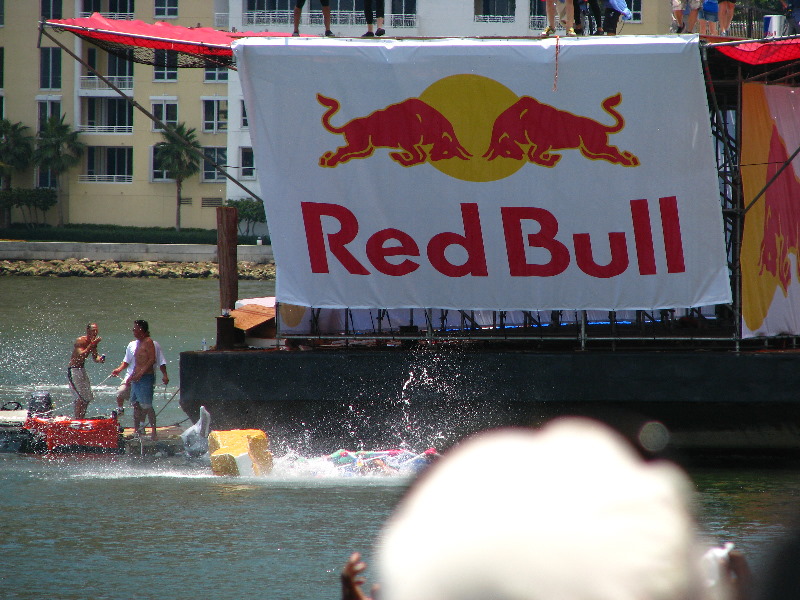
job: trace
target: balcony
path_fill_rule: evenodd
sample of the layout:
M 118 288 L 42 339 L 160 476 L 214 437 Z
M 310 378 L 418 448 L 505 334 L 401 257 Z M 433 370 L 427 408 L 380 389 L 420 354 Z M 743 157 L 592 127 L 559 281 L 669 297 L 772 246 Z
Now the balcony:
M 103 175 L 89 174 L 80 174 L 78 177 L 79 182 L 96 183 L 132 183 L 133 179 L 132 175 L 115 175 L 107 174 Z
M 78 128 L 80 132 L 90 134 L 129 134 L 133 133 L 133 125 L 88 125 L 80 124 Z
M 81 76 L 80 81 L 80 89 L 83 91 L 110 91 L 113 89 L 97 76 Z M 122 90 L 133 90 L 133 82 L 134 80 L 132 76 L 116 76 L 106 75 L 105 78 L 113 85 Z

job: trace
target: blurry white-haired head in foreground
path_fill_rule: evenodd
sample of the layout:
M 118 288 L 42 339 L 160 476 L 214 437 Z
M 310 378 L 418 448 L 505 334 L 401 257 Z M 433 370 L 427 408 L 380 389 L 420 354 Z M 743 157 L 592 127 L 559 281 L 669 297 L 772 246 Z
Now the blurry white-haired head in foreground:
M 417 482 L 386 525 L 378 545 L 377 558 L 382 600 L 697 600 L 705 597 L 699 573 L 700 550 L 696 542 L 690 506 L 690 482 L 681 470 L 667 462 L 644 462 L 627 441 L 604 425 L 585 419 L 570 418 L 553 422 L 540 430 L 502 430 L 473 437 L 452 450 Z

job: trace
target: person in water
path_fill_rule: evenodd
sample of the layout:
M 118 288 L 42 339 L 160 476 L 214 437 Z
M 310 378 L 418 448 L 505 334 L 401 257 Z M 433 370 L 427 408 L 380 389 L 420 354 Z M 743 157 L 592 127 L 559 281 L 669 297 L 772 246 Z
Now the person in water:
M 103 363 L 106 357 L 98 355 L 97 347 L 101 340 L 98 325 L 94 323 L 89 323 L 86 328 L 86 334 L 81 336 L 76 339 L 68 366 L 67 373 L 69 387 L 74 399 L 74 419 L 85 419 L 87 407 L 94 400 L 90 381 L 84 366 L 86 358 L 91 355 L 95 363 Z

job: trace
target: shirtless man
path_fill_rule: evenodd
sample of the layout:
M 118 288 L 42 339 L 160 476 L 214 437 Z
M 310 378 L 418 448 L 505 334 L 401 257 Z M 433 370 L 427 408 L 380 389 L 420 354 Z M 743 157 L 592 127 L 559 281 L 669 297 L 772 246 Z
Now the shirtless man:
M 86 334 L 77 338 L 74 345 L 67 372 L 69 386 L 74 398 L 74 419 L 85 419 L 87 406 L 94 400 L 90 382 L 84 367 L 85 360 L 90 354 L 96 363 L 102 363 L 106 360 L 104 356 L 98 356 L 97 347 L 101 340 L 98 334 L 99 330 L 96 323 L 89 323 L 86 329 Z
M 156 359 L 156 353 L 154 343 L 149 334 L 149 326 L 146 320 L 135 320 L 132 332 L 138 343 L 134 355 L 134 362 L 135 366 L 133 372 L 128 380 L 131 387 L 131 402 L 133 406 L 134 428 L 138 433 L 140 424 L 144 425 L 148 417 L 152 430 L 151 439 L 157 439 L 156 426 L 156 416 L 153 406 L 153 395 L 155 383 L 154 366 Z

